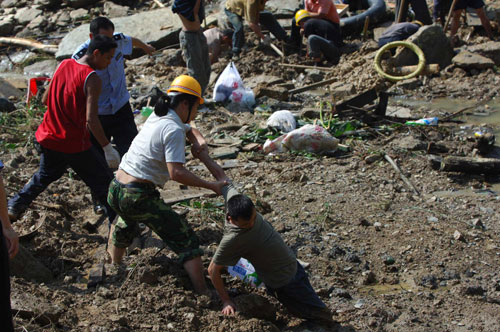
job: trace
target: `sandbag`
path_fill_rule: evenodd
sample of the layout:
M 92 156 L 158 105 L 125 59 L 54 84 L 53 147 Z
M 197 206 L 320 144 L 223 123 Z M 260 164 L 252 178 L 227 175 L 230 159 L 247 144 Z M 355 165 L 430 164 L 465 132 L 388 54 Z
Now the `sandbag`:
M 268 140 L 264 145 L 264 152 L 266 153 L 275 152 L 273 153 L 283 152 L 289 150 L 302 151 L 314 153 L 318 153 L 332 152 L 337 149 L 339 141 L 334 137 L 324 128 L 318 125 L 308 124 L 300 128 L 296 129 L 273 140 Z

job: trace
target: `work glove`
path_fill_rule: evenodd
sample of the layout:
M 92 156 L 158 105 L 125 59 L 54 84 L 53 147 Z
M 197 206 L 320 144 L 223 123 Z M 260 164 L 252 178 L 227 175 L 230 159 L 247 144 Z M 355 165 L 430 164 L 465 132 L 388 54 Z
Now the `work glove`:
M 120 161 L 120 156 L 117 150 L 109 143 L 109 144 L 103 147 L 104 152 L 106 161 L 108 164 L 109 168 L 115 169 L 119 167 Z
M 268 46 L 272 45 L 271 44 L 271 38 L 268 34 L 262 41 L 263 45 Z

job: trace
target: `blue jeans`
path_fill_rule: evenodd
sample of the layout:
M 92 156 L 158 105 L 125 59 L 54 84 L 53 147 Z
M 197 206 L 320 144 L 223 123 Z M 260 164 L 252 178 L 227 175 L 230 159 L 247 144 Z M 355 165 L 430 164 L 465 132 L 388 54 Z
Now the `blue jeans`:
M 311 314 L 315 311 L 324 309 L 326 306 L 313 289 L 310 283 L 307 275 L 302 266 L 297 262 L 297 273 L 287 285 L 274 289 L 270 287 L 266 286 L 268 293 L 278 299 L 288 310 L 292 314 L 306 319 L 315 317 Z
M 93 146 L 88 150 L 77 153 L 65 153 L 52 150 L 42 147 L 42 152 L 40 158 L 40 165 L 38 170 L 32 177 L 29 183 L 26 184 L 22 190 L 9 200 L 8 206 L 22 211 L 28 207 L 32 201 L 48 187 L 53 182 L 59 179 L 65 172 L 68 166 L 72 168 L 91 190 L 100 201 L 104 203 L 106 212 L 110 222 L 115 218 L 116 214 L 107 203 L 108 186 L 113 178 L 113 174 L 108 167 L 104 157 Z
M 227 16 L 234 30 L 232 41 L 232 50 L 233 54 L 238 54 L 240 53 L 245 41 L 243 23 L 243 18 L 240 16 L 226 9 L 224 9 Z M 259 22 L 264 28 L 268 30 L 279 40 L 287 40 L 287 36 L 286 32 L 271 13 L 266 11 L 259 12 Z
M 335 45 L 335 43 L 319 36 L 315 35 L 309 35 L 308 40 L 308 44 L 309 56 L 312 58 L 320 58 L 322 54 L 329 61 L 335 64 L 339 62 L 340 57 L 340 53 L 339 49 Z

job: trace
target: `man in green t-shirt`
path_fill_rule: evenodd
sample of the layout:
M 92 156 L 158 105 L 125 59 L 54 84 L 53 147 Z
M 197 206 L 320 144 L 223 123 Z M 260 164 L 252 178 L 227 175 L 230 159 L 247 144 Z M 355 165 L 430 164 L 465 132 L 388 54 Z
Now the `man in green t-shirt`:
M 208 269 L 211 280 L 223 304 L 222 312 L 226 315 L 233 314 L 236 309 L 225 288 L 221 276 L 221 271 L 224 267 L 235 265 L 241 257 L 247 259 L 254 267 L 258 276 L 265 284 L 268 292 L 279 300 L 288 310 L 292 314 L 301 318 L 333 322 L 331 312 L 317 295 L 311 285 L 303 268 L 297 261 L 293 252 L 286 244 L 270 223 L 265 220 L 256 210 L 253 203 L 247 196 L 239 194 L 232 184 L 223 187 L 222 192 L 226 202 L 226 220 L 223 237 L 211 262 Z

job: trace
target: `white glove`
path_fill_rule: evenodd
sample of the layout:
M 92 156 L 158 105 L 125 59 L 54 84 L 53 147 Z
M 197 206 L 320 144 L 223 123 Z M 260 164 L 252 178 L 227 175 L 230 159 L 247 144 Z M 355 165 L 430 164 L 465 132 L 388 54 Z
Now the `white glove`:
M 113 169 L 119 168 L 118 167 L 120 163 L 120 156 L 117 150 L 113 148 L 113 147 L 110 142 L 109 144 L 103 147 L 102 147 L 104 151 L 105 155 L 106 162 L 107 162 L 109 167 Z
M 262 42 L 265 46 L 270 46 L 271 42 L 271 37 L 268 35 L 266 35 Z

